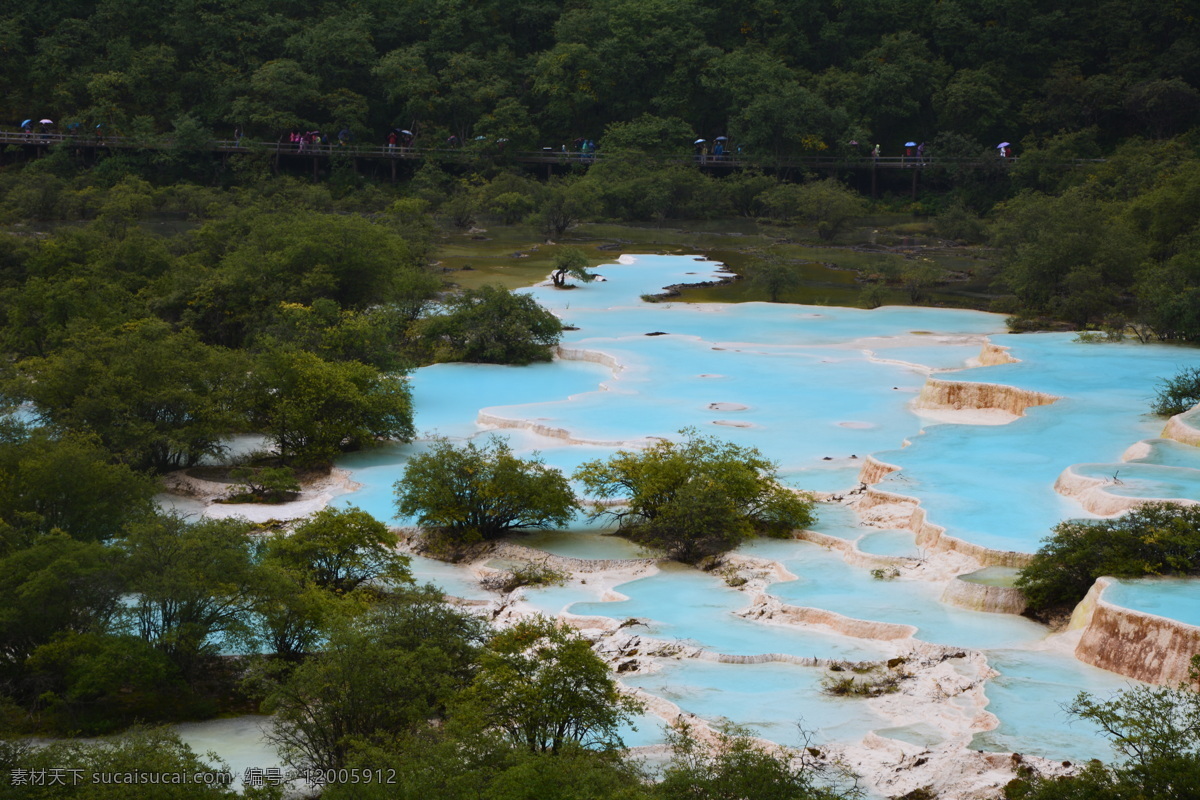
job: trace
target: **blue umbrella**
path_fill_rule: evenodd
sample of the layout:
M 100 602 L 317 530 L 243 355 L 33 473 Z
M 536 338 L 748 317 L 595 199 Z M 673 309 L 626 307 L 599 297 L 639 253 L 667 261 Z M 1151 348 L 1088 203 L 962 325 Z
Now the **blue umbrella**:
M 906 148 L 907 147 L 914 147 L 918 145 L 913 141 L 910 141 L 905 143 Z
M 28 126 L 31 122 L 33 120 L 29 119 L 25 119 L 20 125 L 20 127 L 24 127 Z

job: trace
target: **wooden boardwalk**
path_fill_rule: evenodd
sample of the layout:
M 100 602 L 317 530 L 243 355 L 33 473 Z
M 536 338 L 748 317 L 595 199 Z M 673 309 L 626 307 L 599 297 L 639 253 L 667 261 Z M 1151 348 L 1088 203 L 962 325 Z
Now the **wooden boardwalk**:
M 586 167 L 606 157 L 604 153 L 583 153 L 546 148 L 534 151 L 506 150 L 493 144 L 455 148 L 424 148 L 355 143 L 309 144 L 219 139 L 210 141 L 206 150 L 227 159 L 229 154 L 255 153 L 272 155 L 276 169 L 283 163 L 311 168 L 314 178 L 319 177 L 321 165 L 334 157 L 347 160 L 356 172 L 363 161 L 390 168 L 391 180 L 397 180 L 397 164 L 430 160 L 440 163 L 469 165 L 478 162 L 523 164 L 543 167 L 547 178 L 555 172 Z M 912 194 L 916 194 L 919 173 L 929 168 L 974 167 L 1008 167 L 1017 162 L 1017 158 L 952 158 L 891 156 L 813 155 L 781 158 L 736 154 L 719 155 L 649 154 L 644 158 L 661 163 L 689 164 L 714 173 L 756 168 L 773 173 L 788 173 L 800 170 L 824 172 L 832 176 L 846 172 L 871 173 L 871 195 L 877 194 L 877 173 L 909 170 L 912 174 Z M 171 150 L 175 145 L 167 136 L 148 140 L 125 137 L 0 131 L 0 151 L 7 162 L 10 156 L 36 158 L 55 148 L 67 148 L 93 158 L 104 152 L 116 150 Z M 1075 160 L 1063 163 L 1061 167 L 1078 166 L 1101 160 Z

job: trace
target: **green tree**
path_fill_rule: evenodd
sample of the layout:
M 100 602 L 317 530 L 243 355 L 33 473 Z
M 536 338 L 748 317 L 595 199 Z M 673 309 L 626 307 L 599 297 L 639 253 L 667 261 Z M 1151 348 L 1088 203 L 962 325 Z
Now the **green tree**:
M 361 509 L 352 506 L 345 508 L 326 508 L 301 521 L 290 534 L 273 536 L 267 543 L 267 557 L 293 571 L 307 574 L 319 588 L 340 596 L 377 584 L 376 588 L 385 591 L 388 585 L 410 583 L 412 579 L 408 567 L 409 559 L 397 551 L 397 536 L 382 523 Z
M 235 483 L 235 488 L 225 502 L 282 503 L 295 498 L 301 490 L 301 484 L 290 467 L 258 467 L 242 466 L 231 469 L 228 477 Z
M 1115 204 L 1096 200 L 1086 191 L 1072 189 L 1056 198 L 1024 193 L 996 208 L 997 221 L 993 229 L 993 241 L 1004 250 L 1001 279 L 1015 294 L 1025 313 L 1060 315 L 1081 326 L 1113 309 L 1117 299 L 1133 282 L 1134 268 L 1140 261 L 1140 241 L 1126 229 Z
M 1165 503 L 1148 503 L 1114 519 L 1065 521 L 1055 526 L 1053 535 L 1045 539 L 1029 565 L 1022 569 L 1016 584 L 1024 593 L 1032 610 L 1050 613 L 1068 611 L 1086 595 L 1096 578 L 1103 576 L 1134 577 L 1169 574 L 1186 575 L 1200 573 L 1200 507 Z
M 866 213 L 866 203 L 861 197 L 834 179 L 825 179 L 787 188 L 792 192 L 790 215 L 803 220 L 814 227 L 820 239 L 831 241 L 854 220 Z M 773 197 L 785 189 L 781 186 L 768 196 Z M 769 208 L 772 201 L 765 200 Z
M 623 746 L 617 730 L 643 709 L 640 703 L 621 694 L 607 665 L 594 653 L 589 642 L 549 618 L 540 617 L 523 621 L 494 635 L 481 655 L 478 671 L 462 698 L 486 728 L 499 730 L 515 745 L 537 752 L 557 753 L 571 747 L 611 749 Z
M 542 464 L 535 453 L 532 459 L 516 458 L 505 440 L 492 436 L 484 446 L 469 440 L 463 447 L 456 447 L 445 439 L 436 440 L 428 451 L 415 456 L 410 460 L 400 481 L 395 484 L 397 514 L 417 519 L 418 525 L 439 531 L 450 543 L 463 544 L 498 538 L 514 531 L 562 526 L 570 521 L 578 505 L 562 472 Z
M 1194 797 L 1196 785 L 1200 785 L 1200 695 L 1191 687 L 1137 686 L 1117 693 L 1108 699 L 1098 699 L 1086 692 L 1079 694 L 1067 710 L 1075 717 L 1092 723 L 1111 744 L 1122 759 L 1114 764 L 1090 763 L 1080 774 L 1059 778 L 1024 777 L 1010 783 L 1004 790 L 1007 800 L 1091 800 L 1137 800 L 1144 798 L 1179 800 Z
M 936 92 L 932 99 L 940 127 L 944 130 L 953 131 L 987 141 L 1002 133 L 1002 126 L 1011 124 L 1011 117 L 1006 94 L 993 72 L 979 69 L 963 69 L 955 73 L 941 90 Z
M 0 422 L 0 530 L 7 528 L 10 532 L 0 537 L 0 554 L 23 545 L 29 535 L 63 531 L 78 541 L 107 541 L 119 535 L 127 524 L 150 515 L 154 508 L 153 496 L 159 491 L 157 482 L 151 477 L 135 472 L 126 465 L 116 464 L 95 437 L 76 434 L 57 434 L 47 428 L 24 429 L 19 427 L 10 429 Z
M 232 118 L 244 121 L 255 132 L 271 140 L 280 139 L 290 130 L 310 130 L 318 119 L 320 92 L 318 79 L 292 59 L 278 58 L 259 65 L 232 105 Z
M 628 151 L 648 153 L 689 154 L 696 135 L 687 123 L 677 118 L 662 118 L 649 114 L 643 114 L 630 122 L 612 122 L 607 126 L 599 143 L 600 149 L 607 154 Z
M 730 798 L 752 797 L 756 800 L 848 800 L 862 796 L 847 771 L 834 769 L 820 763 L 809 750 L 795 750 L 790 748 L 768 749 L 749 730 L 729 724 L 718 731 L 715 742 L 702 741 L 687 721 L 680 721 L 668 730 L 668 742 L 671 747 L 672 757 L 655 789 L 656 796 L 666 798 L 686 797 L 701 800 L 726 800 Z
M 564 326 L 556 316 L 541 306 L 528 294 L 512 292 L 502 287 L 489 285 L 476 289 L 469 289 L 446 299 L 436 313 L 423 320 L 421 331 L 433 350 L 435 361 L 463 361 L 479 363 L 519 364 L 550 360 L 553 348 L 558 342 Z
M 122 627 L 134 633 L 166 654 L 188 679 L 194 677 L 202 661 L 217 654 L 222 646 L 247 634 L 257 586 L 252 542 L 247 535 L 253 526 L 243 520 L 202 520 L 192 524 L 177 516 L 161 515 L 154 520 L 131 527 L 117 545 L 124 558 L 123 570 L 131 600 L 120 612 Z
M 20 367 L 21 378 L 14 387 L 14 393 L 33 402 L 40 420 L 82 433 L 94 432 L 109 450 L 134 468 L 162 471 L 192 466 L 204 457 L 223 453 L 222 439 L 232 433 L 241 421 L 235 402 L 238 389 L 239 356 L 227 350 L 203 344 L 193 330 L 175 331 L 158 319 L 142 319 L 110 332 L 88 330 L 73 337 L 62 350 L 48 357 L 23 360 Z
M 414 348 L 412 322 L 404 308 L 394 305 L 375 306 L 359 311 L 341 308 L 334 300 L 318 298 L 310 305 L 295 303 L 281 303 L 271 322 L 260 327 L 247 343 L 252 349 L 265 350 L 283 346 L 311 352 L 328 361 L 359 361 L 385 371 L 401 371 L 411 366 L 410 351 Z
M 45 724 L 59 731 L 70 733 L 104 734 L 133 723 L 168 721 L 189 716 L 209 716 L 215 711 L 211 700 L 194 694 L 181 679 L 178 669 L 163 652 L 136 636 L 88 632 L 65 632 L 35 650 L 25 664 L 30 683 L 37 686 L 38 696 L 34 705 Z
M 1160 416 L 1171 416 L 1184 413 L 1200 403 L 1200 368 L 1188 367 L 1182 369 L 1173 376 L 1159 380 L 1156 395 L 1151 407 L 1153 413 Z
M 583 463 L 574 476 L 597 501 L 592 516 L 615 518 L 622 532 L 633 540 L 664 551 L 669 557 L 690 563 L 729 550 L 754 535 L 785 535 L 812 522 L 812 500 L 778 484 L 775 464 L 764 458 L 758 450 L 699 435 L 695 429 L 682 429 L 683 442 L 660 440 L 638 452 L 621 450 L 608 460 Z M 624 504 L 610 507 L 602 502 L 615 498 Z
M 0 763 L 4 770 L 0 778 L 0 787 L 5 793 L 33 800 L 115 800 L 129 796 L 129 783 L 114 783 L 114 775 L 126 776 L 132 773 L 193 776 L 210 773 L 212 780 L 174 783 L 143 783 L 138 785 L 137 796 L 146 800 L 208 800 L 214 798 L 246 796 L 250 800 L 278 800 L 282 795 L 282 787 L 248 787 L 240 795 L 230 783 L 222 781 L 216 773 L 230 771 L 226 764 L 200 758 L 173 733 L 165 729 L 137 729 L 116 738 L 94 742 L 63 741 L 36 748 L 19 742 L 0 743 Z M 17 785 L 13 772 L 17 770 L 43 770 L 62 769 L 67 777 L 63 785 L 47 782 L 43 786 Z M 77 785 L 72 785 L 71 777 L 77 768 L 79 780 Z
M 591 182 L 577 181 L 551 182 L 546 188 L 540 208 L 535 214 L 535 220 L 548 239 L 561 236 L 570 227 L 596 214 L 598 209 L 598 199 Z
M 357 596 L 351 601 L 346 601 L 318 586 L 306 572 L 298 572 L 273 559 L 267 558 L 258 567 L 255 584 L 251 637 L 281 659 L 296 661 L 316 649 L 326 638 L 328 630 L 364 608 Z
M 334 301 L 340 309 L 360 312 L 378 305 L 395 307 L 407 319 L 416 319 L 440 285 L 438 279 L 420 265 L 408 243 L 387 224 L 372 222 L 358 216 L 320 213 L 301 209 L 284 214 L 259 212 L 212 222 L 193 234 L 196 248 L 214 247 L 213 254 L 199 249 L 193 257 L 205 263 L 198 277 L 188 277 L 186 285 L 195 285 L 189 294 L 181 291 L 180 317 L 213 339 L 234 345 L 273 320 L 283 304 L 313 305 L 319 298 Z
M 552 280 L 555 287 L 565 289 L 567 277 L 571 276 L 586 283 L 592 281 L 596 276 L 588 271 L 588 259 L 581 249 L 573 247 L 563 247 L 556 252 L 552 265 Z
M 778 302 L 780 295 L 801 285 L 803 279 L 793 264 L 786 263 L 780 256 L 769 255 L 755 261 L 747 270 L 750 285 L 757 289 L 766 293 L 771 302 Z
M 901 280 L 904 288 L 908 293 L 910 301 L 915 304 L 926 298 L 929 290 L 943 279 L 943 272 L 934 263 L 931 259 L 921 258 L 913 262 L 906 262 L 901 272 Z
M 565 747 L 556 752 L 534 752 L 497 733 L 480 732 L 477 725 L 460 726 L 451 721 L 448 730 L 427 728 L 415 733 L 357 744 L 350 756 L 350 768 L 395 770 L 396 784 L 404 788 L 398 796 L 397 786 L 377 783 L 370 786 L 342 784 L 329 786 L 323 795 L 330 800 L 383 800 L 436 797 L 440 800 L 472 800 L 483 797 L 498 800 L 646 800 L 651 796 L 648 778 L 639 764 L 619 751 Z
M 381 735 L 393 735 L 426 725 L 430 720 L 443 717 L 450 699 L 471 679 L 486 624 L 441 602 L 441 592 L 430 586 L 392 599 L 331 632 L 322 650 L 291 670 L 278 665 L 265 665 L 251 680 L 265 696 L 264 709 L 274 715 L 273 727 L 266 737 L 277 746 L 286 763 L 297 768 L 337 769 L 345 766 L 354 741 Z
M 249 381 L 249 418 L 274 444 L 283 460 L 302 466 L 327 465 L 339 452 L 370 446 L 384 440 L 408 441 L 413 435 L 411 396 L 404 376 L 383 374 L 374 368 L 358 362 L 328 362 L 311 353 L 281 349 L 264 354 Z
M 0 558 L 0 664 L 9 677 L 36 648 L 47 643 L 57 634 L 68 632 L 81 634 L 106 628 L 118 611 L 123 585 L 118 572 L 118 560 L 112 549 L 96 542 L 81 542 L 56 530 L 35 537 L 17 549 L 10 540 L 3 543 L 12 548 Z

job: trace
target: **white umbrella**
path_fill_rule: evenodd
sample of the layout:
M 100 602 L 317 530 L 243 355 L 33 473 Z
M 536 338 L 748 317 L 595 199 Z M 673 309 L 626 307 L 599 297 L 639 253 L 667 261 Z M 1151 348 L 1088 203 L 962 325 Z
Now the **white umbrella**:
M 53 121 L 49 119 L 44 119 L 40 120 L 39 124 L 53 124 Z
M 997 144 L 997 149 L 1010 146 L 1010 142 L 1003 142 L 998 145 Z
M 700 139 L 695 140 L 694 144 L 699 144 L 704 143 L 708 140 L 702 138 Z

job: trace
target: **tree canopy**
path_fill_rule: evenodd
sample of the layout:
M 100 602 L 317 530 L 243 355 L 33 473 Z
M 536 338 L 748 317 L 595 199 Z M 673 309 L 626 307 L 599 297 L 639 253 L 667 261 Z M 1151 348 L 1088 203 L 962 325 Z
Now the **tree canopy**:
M 492 436 L 483 446 L 469 441 L 459 448 L 446 439 L 435 440 L 427 451 L 414 456 L 407 465 L 402 478 L 395 484 L 396 504 L 399 515 L 415 518 L 419 525 L 437 531 L 448 543 L 459 545 L 497 538 L 514 531 L 562 526 L 570 521 L 578 505 L 563 473 L 540 462 L 536 453 L 528 460 L 513 455 L 507 441 Z
M 595 460 L 582 464 L 574 476 L 597 501 L 592 516 L 614 518 L 623 533 L 638 542 L 664 551 L 671 558 L 691 562 L 730 550 L 753 535 L 785 535 L 812 522 L 812 500 L 778 484 L 775 465 L 755 449 L 700 435 L 695 429 L 683 429 L 681 442 L 660 439 L 640 451 L 621 450 L 606 461 Z M 618 505 L 605 504 L 609 500 L 618 500 Z
M 468 289 L 445 299 L 438 310 L 423 321 L 423 330 L 438 361 L 526 364 L 536 361 L 549 361 L 563 329 L 561 321 L 527 294 L 512 292 L 502 287 L 489 285 L 476 289 Z
M 288 130 L 347 129 L 364 139 L 401 126 L 432 142 L 509 139 L 516 147 L 559 145 L 582 135 L 619 141 L 625 125 L 647 148 L 672 146 L 661 139 L 728 134 L 760 153 L 817 152 L 849 141 L 931 139 L 934 127 L 987 141 L 1011 138 L 1014 129 L 1042 136 L 1099 126 L 1115 138 L 1140 130 L 1161 138 L 1187 129 L 1200 114 L 1200 62 L 1188 44 L 1197 38 L 1197 21 L 1170 5 L 1125 6 L 1106 0 L 1045 9 L 1009 2 L 983 7 L 932 2 L 820 5 L 800 9 L 774 1 L 751 5 L 714 0 L 637 3 L 625 0 L 486 2 L 461 7 L 420 0 L 400 7 L 375 1 L 347 9 L 316 5 L 289 7 L 285 15 L 267 1 L 209 11 L 184 3 L 130 3 L 117 14 L 104 4 L 59 3 L 50 8 L 13 8 L 7 19 L 0 71 L 9 90 L 0 105 L 2 116 L 14 121 L 41 115 L 131 135 L 157 130 L 176 134 L 184 151 L 197 134 L 231 135 L 235 127 L 272 142 Z

